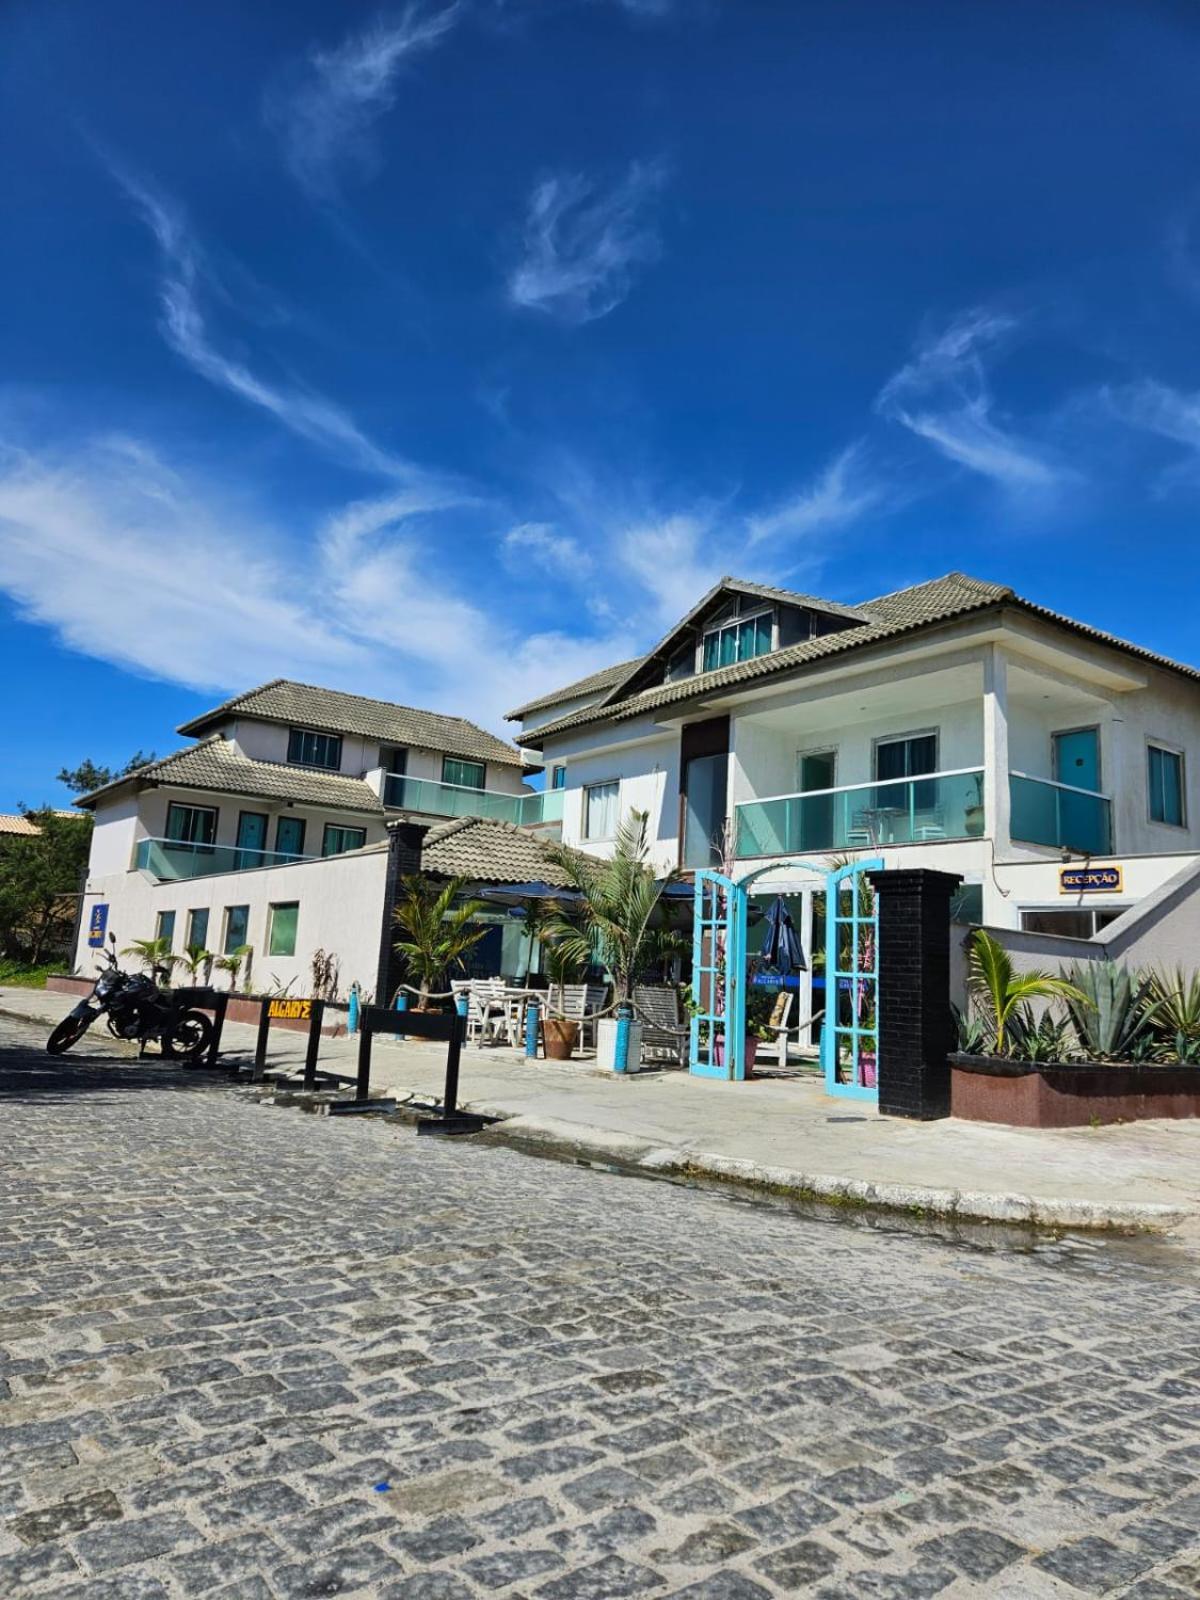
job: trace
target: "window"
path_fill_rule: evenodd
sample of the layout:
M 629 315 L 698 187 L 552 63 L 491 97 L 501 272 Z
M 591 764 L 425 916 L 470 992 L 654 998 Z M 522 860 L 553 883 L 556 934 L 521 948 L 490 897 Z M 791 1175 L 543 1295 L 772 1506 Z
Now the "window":
M 613 838 L 616 832 L 618 816 L 619 782 L 612 781 L 586 786 L 584 792 L 584 838 L 591 840 L 605 840 Z
M 1087 939 L 1123 915 L 1126 907 L 1104 909 L 1086 908 L 1062 908 L 1021 910 L 1020 923 L 1022 930 L 1075 938 Z
M 890 783 L 917 775 L 936 772 L 938 760 L 938 737 L 936 731 L 877 742 L 875 746 L 875 777 L 878 782 Z M 937 805 L 937 787 L 934 783 L 913 785 L 912 804 L 918 810 L 931 810 Z M 899 791 L 892 789 L 876 796 L 876 805 L 908 804 Z
M 1152 821 L 1179 827 L 1185 826 L 1183 756 L 1178 752 L 1150 744 L 1148 751 L 1149 816 Z
M 705 634 L 703 638 L 702 670 L 706 672 L 738 662 L 748 660 L 770 651 L 772 647 L 772 613 L 767 611 L 747 619 L 734 621 Z
M 485 787 L 486 768 L 484 763 L 465 760 L 448 756 L 443 758 L 442 783 L 481 790 Z
M 554 790 L 561 790 L 565 788 L 566 784 L 566 766 L 560 764 L 551 768 L 551 780 L 550 787 Z
M 166 826 L 166 839 L 174 843 L 211 846 L 216 838 L 217 809 L 172 803 L 168 807 Z
M 289 730 L 288 763 L 323 768 L 336 771 L 341 768 L 342 738 L 338 735 L 293 728 Z
M 206 948 L 207 944 L 210 912 L 208 907 L 191 910 L 188 917 L 187 948 L 195 947 Z
M 270 908 L 268 940 L 268 953 L 272 956 L 295 956 L 298 915 L 298 902 L 286 903 L 272 904 Z
M 249 905 L 239 905 L 227 907 L 225 911 L 225 927 L 223 943 L 223 953 L 228 955 L 247 943 L 249 916 Z
M 176 917 L 176 913 L 173 909 L 169 911 L 160 911 L 157 916 L 156 929 L 156 937 L 166 941 L 168 949 L 173 948 Z
M 365 829 L 331 824 L 326 824 L 323 832 L 322 855 L 329 856 L 362 848 L 365 842 Z

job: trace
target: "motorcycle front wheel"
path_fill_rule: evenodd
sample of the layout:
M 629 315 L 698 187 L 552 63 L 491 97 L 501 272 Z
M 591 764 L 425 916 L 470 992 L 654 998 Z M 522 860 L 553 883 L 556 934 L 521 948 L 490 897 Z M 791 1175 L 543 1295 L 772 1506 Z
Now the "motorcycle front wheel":
M 46 1048 L 47 1052 L 53 1054 L 63 1053 L 76 1043 L 88 1029 L 92 1018 L 86 1015 L 78 1016 L 72 1014 L 64 1018 L 53 1030 L 47 1041 Z
M 208 1050 L 213 1034 L 213 1024 L 210 1018 L 198 1011 L 187 1011 L 177 1018 L 162 1036 L 162 1055 L 192 1063 L 198 1061 Z

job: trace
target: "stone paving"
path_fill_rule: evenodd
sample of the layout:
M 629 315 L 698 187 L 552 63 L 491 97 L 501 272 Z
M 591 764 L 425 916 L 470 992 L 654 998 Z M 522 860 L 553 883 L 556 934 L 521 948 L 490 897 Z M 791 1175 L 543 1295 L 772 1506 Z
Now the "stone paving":
M 407 1600 L 761 1599 L 784 1594 L 843 1597 L 1122 1595 L 1134 1600 L 1177 1600 L 1200 1593 L 1200 1301 L 1194 1260 L 1166 1245 L 1050 1244 L 1023 1253 L 863 1229 L 472 1144 L 417 1140 L 410 1127 L 322 1118 L 255 1104 L 223 1083 L 94 1047 L 55 1064 L 41 1052 L 41 1031 L 0 1020 L 0 1596 L 71 1600 L 286 1600 L 335 1595 Z

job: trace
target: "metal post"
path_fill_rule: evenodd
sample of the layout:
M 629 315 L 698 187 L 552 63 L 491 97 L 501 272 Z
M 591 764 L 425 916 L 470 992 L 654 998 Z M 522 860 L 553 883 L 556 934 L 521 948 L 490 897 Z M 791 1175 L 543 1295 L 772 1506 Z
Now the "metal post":
M 443 1116 L 450 1119 L 457 1114 L 458 1085 L 462 1039 L 465 1032 L 465 997 L 457 997 L 455 1005 L 455 1024 L 447 1049 L 447 1066 L 443 1102 Z
M 214 1028 L 208 1054 L 208 1067 L 213 1070 L 217 1066 L 228 1002 L 228 994 L 223 992 L 214 992 Z
M 261 1003 L 260 1014 L 253 1066 L 252 1081 L 261 1081 L 264 1071 L 270 1023 L 269 1007 L 271 1002 L 265 998 Z
M 626 1000 L 618 1005 L 616 1015 L 616 1029 L 613 1070 L 618 1073 L 626 1073 L 628 1069 L 629 1038 L 632 1013 L 632 1006 Z
M 303 1079 L 304 1088 L 309 1091 L 315 1087 L 318 1057 L 325 1005 L 324 1000 L 314 999 L 311 1003 L 311 1012 Z
M 402 1013 L 408 1009 L 408 1002 L 406 994 L 402 991 L 398 991 L 395 1001 L 395 1010 Z M 398 1042 L 402 1042 L 407 1036 L 398 1030 L 394 1036 Z
M 527 1060 L 536 1060 L 537 1056 L 540 1010 L 539 1003 L 536 999 L 530 999 L 527 1004 L 525 1019 L 525 1056 Z
M 372 1032 L 368 1029 L 361 1029 L 359 1037 L 358 1070 L 355 1100 L 357 1104 L 365 1104 L 369 1098 L 369 1092 L 372 1040 Z

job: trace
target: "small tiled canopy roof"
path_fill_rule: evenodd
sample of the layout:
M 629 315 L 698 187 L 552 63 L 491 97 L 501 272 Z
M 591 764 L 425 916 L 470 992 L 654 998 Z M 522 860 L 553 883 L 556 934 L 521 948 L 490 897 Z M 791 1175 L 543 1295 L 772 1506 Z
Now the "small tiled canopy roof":
M 38 835 L 41 831 L 36 825 L 23 815 L 15 814 L 0 814 L 0 835 L 7 836 L 29 837 Z
M 422 856 L 423 871 L 446 877 L 464 877 L 473 883 L 503 886 L 542 882 L 557 888 L 570 886 L 569 874 L 551 860 L 545 843 L 527 829 L 496 819 L 464 818 L 433 827 L 425 837 Z
M 295 766 L 249 759 L 237 753 L 232 744 L 215 735 L 201 743 L 145 765 L 75 802 L 90 809 L 97 800 L 126 784 L 165 783 L 183 787 L 298 802 L 381 815 L 384 810 L 379 796 L 362 780 Z
M 462 717 L 446 715 L 283 679 L 278 679 L 235 697 L 177 728 L 184 735 L 201 736 L 238 715 L 274 723 L 336 733 L 349 733 L 391 744 L 419 747 L 454 756 L 518 767 L 523 764 L 519 750 Z

